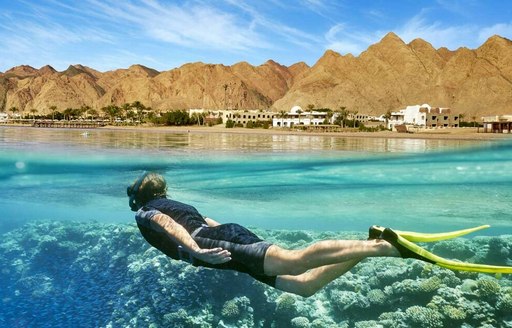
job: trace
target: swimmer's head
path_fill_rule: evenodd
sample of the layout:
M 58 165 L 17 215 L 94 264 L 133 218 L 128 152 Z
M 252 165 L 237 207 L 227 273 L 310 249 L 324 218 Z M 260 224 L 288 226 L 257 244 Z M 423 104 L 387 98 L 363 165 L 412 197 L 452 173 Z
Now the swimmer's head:
M 132 185 L 128 186 L 127 190 L 127 194 L 129 198 L 129 204 L 132 211 L 136 211 L 140 208 L 145 204 L 151 200 L 159 198 L 165 198 L 167 193 L 167 185 L 165 179 L 162 175 L 156 173 L 150 172 L 144 172 Z

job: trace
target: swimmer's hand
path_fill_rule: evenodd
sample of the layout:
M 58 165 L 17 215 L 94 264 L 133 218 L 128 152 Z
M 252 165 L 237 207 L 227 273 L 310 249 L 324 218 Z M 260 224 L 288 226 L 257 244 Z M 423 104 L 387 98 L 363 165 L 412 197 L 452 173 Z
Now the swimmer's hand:
M 220 248 L 206 249 L 201 249 L 195 252 L 193 256 L 198 259 L 204 262 L 206 262 L 212 264 L 220 264 L 225 263 L 231 260 L 231 254 L 230 252 L 219 247 Z

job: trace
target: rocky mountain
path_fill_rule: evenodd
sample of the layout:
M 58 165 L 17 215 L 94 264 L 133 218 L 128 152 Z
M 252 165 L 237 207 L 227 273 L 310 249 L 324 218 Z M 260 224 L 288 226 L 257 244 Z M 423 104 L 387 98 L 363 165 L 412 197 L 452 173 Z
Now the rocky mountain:
M 295 83 L 285 96 L 273 104 L 277 108 L 288 108 L 295 104 L 313 104 L 318 107 L 338 108 L 343 105 L 349 110 L 370 114 L 384 113 L 388 110 L 395 110 L 410 105 L 428 103 L 433 106 L 452 108 L 457 113 L 463 113 L 468 117 L 495 114 L 512 113 L 512 42 L 499 36 L 493 36 L 475 51 L 463 47 L 453 52 L 443 47 L 437 50 L 424 40 L 418 39 L 406 44 L 395 34 L 389 33 L 378 43 L 371 46 L 357 58 L 351 55 L 342 56 L 329 50 L 307 73 L 304 77 Z
M 496 114 L 512 114 L 512 41 L 498 36 L 493 36 L 477 49 L 460 48 L 453 51 L 443 48 L 435 49 L 426 41 L 417 39 L 407 44 L 393 33 L 389 33 L 381 40 L 356 57 L 350 54 L 344 56 L 329 50 L 311 67 L 302 62 L 288 67 L 270 60 L 259 66 L 253 66 L 243 61 L 231 66 L 219 64 L 189 63 L 178 68 L 162 72 L 140 65 L 134 65 L 128 68 L 102 72 L 80 65 L 72 65 L 60 73 L 48 65 L 38 69 L 26 65 L 15 67 L 0 74 L 0 110 L 8 110 L 14 106 L 21 111 L 36 109 L 41 113 L 49 112 L 49 106 L 56 106 L 60 110 L 70 107 L 74 108 L 86 105 L 98 109 L 111 104 L 120 105 L 137 101 L 158 110 L 193 108 L 222 109 L 258 109 L 269 108 L 288 111 L 294 105 L 336 109 L 340 107 L 366 114 L 380 114 L 410 105 L 427 103 L 437 107 L 450 107 L 457 113 L 462 113 L 469 117 Z

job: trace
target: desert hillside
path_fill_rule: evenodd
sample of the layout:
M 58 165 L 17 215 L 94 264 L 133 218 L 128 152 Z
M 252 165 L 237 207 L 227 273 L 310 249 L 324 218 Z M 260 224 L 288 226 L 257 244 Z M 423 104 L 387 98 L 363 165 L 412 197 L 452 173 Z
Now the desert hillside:
M 433 106 L 453 108 L 456 113 L 463 113 L 468 117 L 495 114 L 512 114 L 512 41 L 498 36 L 491 37 L 477 49 L 462 48 L 452 51 L 445 48 L 435 49 L 426 41 L 418 39 L 406 44 L 395 34 L 389 33 L 379 42 L 371 46 L 357 57 L 348 54 L 344 56 L 329 50 L 311 67 L 301 62 L 288 67 L 270 60 L 259 66 L 253 66 L 243 61 L 231 66 L 219 64 L 190 63 L 174 69 L 160 72 L 140 65 L 134 65 L 128 68 L 102 72 L 80 65 L 69 66 L 65 71 L 59 72 L 49 66 L 36 69 L 26 65 L 15 67 L 0 74 L 0 112 L 16 107 L 21 113 L 35 109 L 40 113 L 48 113 L 50 106 L 56 106 L 59 110 L 89 106 L 98 109 L 112 104 L 117 105 L 139 101 L 149 107 L 159 110 L 196 108 L 217 109 L 270 109 L 287 111 L 294 105 L 336 109 L 342 106 L 351 111 L 368 114 L 380 114 L 410 105 L 428 103 Z

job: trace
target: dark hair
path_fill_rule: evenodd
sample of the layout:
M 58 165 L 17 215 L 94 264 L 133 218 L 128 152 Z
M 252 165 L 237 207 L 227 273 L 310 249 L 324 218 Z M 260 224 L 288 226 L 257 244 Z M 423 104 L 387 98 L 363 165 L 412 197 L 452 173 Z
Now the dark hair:
M 162 175 L 155 173 L 147 173 L 143 178 L 139 188 L 135 191 L 136 193 L 134 199 L 136 203 L 139 207 L 142 206 L 148 202 L 153 199 L 162 198 L 166 197 L 167 191 L 167 184 L 165 179 Z M 136 181 L 132 184 L 131 189 L 133 190 L 138 181 Z

